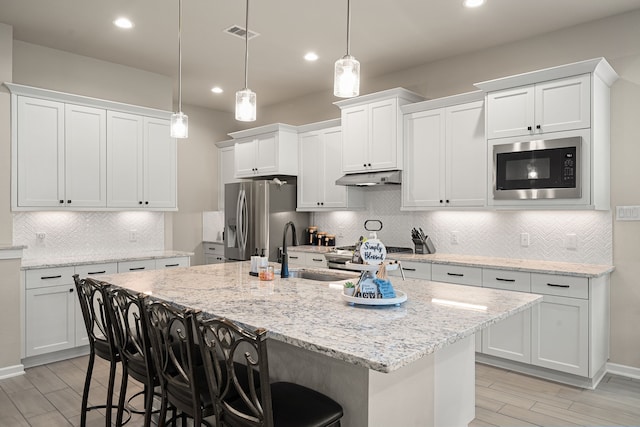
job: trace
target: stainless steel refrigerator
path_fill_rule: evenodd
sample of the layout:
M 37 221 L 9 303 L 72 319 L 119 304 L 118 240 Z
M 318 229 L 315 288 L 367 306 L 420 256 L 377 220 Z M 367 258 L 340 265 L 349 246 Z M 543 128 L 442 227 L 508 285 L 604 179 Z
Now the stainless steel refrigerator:
M 249 260 L 251 256 L 255 254 L 262 255 L 263 251 L 270 261 L 277 262 L 278 250 L 282 245 L 285 224 L 289 221 L 294 222 L 297 233 L 298 240 L 303 239 L 305 229 L 309 226 L 310 214 L 305 212 L 296 212 L 296 186 L 294 182 L 284 182 L 277 180 L 269 180 L 249 181 L 229 184 L 225 184 L 225 232 L 224 236 L 225 250 L 225 256 L 227 260 Z M 291 232 L 287 237 L 287 245 L 291 245 Z

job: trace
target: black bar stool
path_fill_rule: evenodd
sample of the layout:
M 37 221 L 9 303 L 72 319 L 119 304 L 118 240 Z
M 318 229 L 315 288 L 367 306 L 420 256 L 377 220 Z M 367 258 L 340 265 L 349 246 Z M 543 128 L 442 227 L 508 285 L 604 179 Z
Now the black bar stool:
M 216 424 L 237 427 L 316 427 L 339 426 L 343 413 L 341 405 L 325 395 L 303 386 L 287 382 L 270 383 L 265 329 L 249 331 L 224 318 L 213 318 L 205 320 L 192 315 L 191 319 L 195 324 L 210 391 L 215 398 L 216 408 Z M 238 363 L 239 359 L 245 363 Z

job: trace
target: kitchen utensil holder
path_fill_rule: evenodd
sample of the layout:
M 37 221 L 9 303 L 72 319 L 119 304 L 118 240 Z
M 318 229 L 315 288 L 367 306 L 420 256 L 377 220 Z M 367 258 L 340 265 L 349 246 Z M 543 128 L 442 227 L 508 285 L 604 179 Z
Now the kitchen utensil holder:
M 417 239 L 412 239 L 415 247 L 414 253 L 418 254 L 433 254 L 436 252 L 435 247 L 429 236 L 427 236 L 425 240 Z

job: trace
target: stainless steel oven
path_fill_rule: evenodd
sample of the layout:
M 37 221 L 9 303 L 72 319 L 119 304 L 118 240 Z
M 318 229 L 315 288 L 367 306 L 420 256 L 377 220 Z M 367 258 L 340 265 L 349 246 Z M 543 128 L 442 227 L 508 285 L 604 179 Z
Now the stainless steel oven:
M 581 164 L 582 136 L 542 140 L 535 140 L 493 145 L 493 199 L 504 200 L 539 199 L 553 199 L 558 198 L 569 199 L 582 197 L 581 176 Z

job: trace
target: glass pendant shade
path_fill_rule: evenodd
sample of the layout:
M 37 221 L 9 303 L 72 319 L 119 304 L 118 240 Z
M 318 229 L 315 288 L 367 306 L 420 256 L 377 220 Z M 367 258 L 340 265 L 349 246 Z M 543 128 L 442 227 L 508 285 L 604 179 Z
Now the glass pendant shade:
M 256 121 L 256 93 L 247 88 L 236 92 L 235 118 L 239 121 Z
M 171 137 L 176 138 L 188 138 L 188 116 L 180 111 L 179 112 L 172 114 L 170 122 L 170 131 Z
M 360 75 L 360 62 L 350 55 L 346 55 L 335 62 L 334 83 L 334 96 L 345 98 L 359 96 Z

